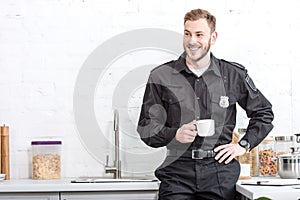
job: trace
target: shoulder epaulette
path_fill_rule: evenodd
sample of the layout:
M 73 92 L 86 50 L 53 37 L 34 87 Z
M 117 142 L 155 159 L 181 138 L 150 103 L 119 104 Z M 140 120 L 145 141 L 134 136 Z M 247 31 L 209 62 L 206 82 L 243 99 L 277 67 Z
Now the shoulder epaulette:
M 246 68 L 242 65 L 238 63 L 234 62 L 226 61 L 228 60 L 220 59 L 225 62 L 233 65 L 239 68 L 240 69 L 245 70 Z
M 152 72 L 166 65 L 170 65 L 174 63 L 174 60 L 170 60 L 172 61 L 169 61 L 165 63 L 160 65 L 153 68 L 150 72 Z
M 253 81 L 249 75 L 248 76 L 246 68 L 242 65 L 238 63 L 234 62 L 230 62 L 222 59 L 222 61 L 226 62 L 227 63 L 231 64 L 236 67 L 238 67 L 238 68 L 243 70 L 244 72 L 245 70 L 245 80 L 248 85 L 251 89 L 252 91 L 256 92 L 258 91 Z

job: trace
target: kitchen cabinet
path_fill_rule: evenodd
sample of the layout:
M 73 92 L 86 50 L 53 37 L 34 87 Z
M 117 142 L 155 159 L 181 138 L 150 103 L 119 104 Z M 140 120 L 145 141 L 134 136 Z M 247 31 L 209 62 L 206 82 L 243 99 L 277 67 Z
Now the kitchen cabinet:
M 72 179 L 50 180 L 36 180 L 24 179 L 22 180 L 7 180 L 0 183 L 0 200 L 6 200 L 10 199 L 17 200 L 102 200 L 151 200 L 156 200 L 159 186 L 159 181 L 135 182 L 115 182 L 93 183 L 72 183 Z
M 120 192 L 62 192 L 61 195 L 61 200 L 101 200 L 101 199 L 105 200 L 109 199 L 110 200 L 154 200 L 158 199 L 157 195 L 157 191 L 130 191 L 126 192 L 122 191 Z
M 28 192 L 24 193 L 16 193 L 6 192 L 4 193 L 0 193 L 0 200 L 60 200 L 58 192 L 48 193 L 47 192 L 43 193 Z

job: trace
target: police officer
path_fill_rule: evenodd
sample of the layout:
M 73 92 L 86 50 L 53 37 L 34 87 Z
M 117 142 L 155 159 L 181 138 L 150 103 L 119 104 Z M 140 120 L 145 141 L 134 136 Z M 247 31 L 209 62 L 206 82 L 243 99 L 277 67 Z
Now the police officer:
M 235 185 L 240 173 L 240 165 L 233 157 L 241 155 L 255 147 L 266 137 L 273 127 L 272 122 L 273 118 L 272 105 L 256 87 L 242 65 L 216 58 L 211 52 L 211 45 L 215 44 L 217 38 L 216 25 L 216 18 L 207 11 L 202 9 L 196 9 L 186 13 L 184 20 L 184 35 L 183 40 L 184 52 L 177 60 L 169 62 L 157 67 L 151 71 L 146 87 L 137 130 L 145 143 L 152 147 L 167 147 L 167 156 L 162 165 L 154 173 L 161 182 L 159 190 L 159 199 L 163 200 L 226 199 L 235 199 Z M 231 144 L 233 131 L 236 123 L 236 106 L 237 102 L 245 111 L 250 120 L 244 137 L 236 144 Z M 200 137 L 196 129 L 196 121 L 201 119 L 213 119 L 215 123 L 214 135 L 206 137 Z

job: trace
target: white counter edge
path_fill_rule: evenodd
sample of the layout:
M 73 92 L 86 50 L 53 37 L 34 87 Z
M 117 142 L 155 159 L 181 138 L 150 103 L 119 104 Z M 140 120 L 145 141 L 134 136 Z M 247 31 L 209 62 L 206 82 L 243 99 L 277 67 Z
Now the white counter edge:
M 159 182 L 136 182 L 104 183 L 71 183 L 71 180 L 67 179 L 61 180 L 37 180 L 21 179 L 19 180 L 8 180 L 0 182 L 0 194 L 6 192 L 67 192 L 86 191 L 84 192 L 91 191 L 157 191 L 159 187 Z

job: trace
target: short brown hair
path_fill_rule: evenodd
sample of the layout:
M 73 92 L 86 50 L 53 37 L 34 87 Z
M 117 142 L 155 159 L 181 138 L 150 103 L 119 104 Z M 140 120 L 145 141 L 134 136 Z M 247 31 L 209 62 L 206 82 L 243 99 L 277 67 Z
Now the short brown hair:
M 187 21 L 195 21 L 201 19 L 201 18 L 206 19 L 209 26 L 211 30 L 211 32 L 214 32 L 216 28 L 216 18 L 206 10 L 200 9 L 194 9 L 185 14 L 184 21 L 184 25 L 186 22 Z

